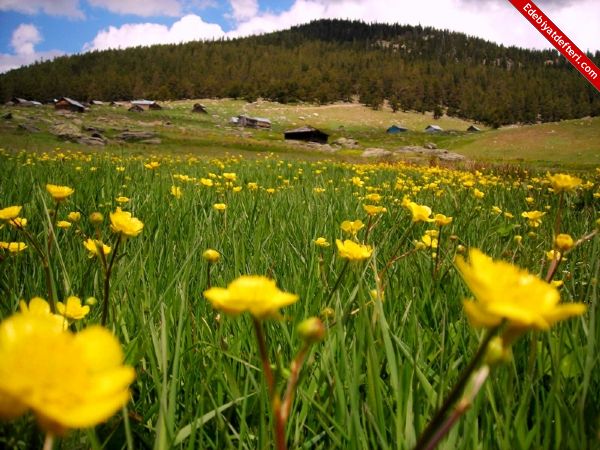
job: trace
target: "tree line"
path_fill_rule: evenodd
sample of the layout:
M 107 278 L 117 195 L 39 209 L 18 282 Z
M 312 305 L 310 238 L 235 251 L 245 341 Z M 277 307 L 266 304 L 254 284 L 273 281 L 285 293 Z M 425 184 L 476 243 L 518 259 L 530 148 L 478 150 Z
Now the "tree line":
M 14 96 L 43 100 L 66 96 L 82 100 L 180 99 L 187 98 L 242 98 L 252 102 L 259 97 L 283 103 L 306 101 L 322 103 L 357 100 L 373 108 L 380 108 L 386 100 L 393 110 L 432 111 L 437 115 L 446 114 L 478 121 L 493 126 L 515 123 L 534 123 L 598 115 L 600 111 L 600 94 L 555 50 L 537 51 L 499 45 L 460 33 L 419 26 L 376 24 L 342 20 L 319 20 L 283 31 L 252 37 L 90 52 L 37 63 L 0 75 L 0 99 L 6 101 Z M 598 64 L 600 54 L 589 55 Z

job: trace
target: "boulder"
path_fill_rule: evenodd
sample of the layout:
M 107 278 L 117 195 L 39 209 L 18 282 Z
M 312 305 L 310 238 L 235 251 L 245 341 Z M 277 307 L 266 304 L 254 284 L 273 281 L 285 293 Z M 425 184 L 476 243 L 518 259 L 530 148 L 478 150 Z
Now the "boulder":
M 155 139 L 157 137 L 156 133 L 149 131 L 126 131 L 117 135 L 116 138 L 127 142 L 142 141 L 151 139 Z
M 92 136 L 82 136 L 76 141 L 79 143 L 84 145 L 95 146 L 104 146 L 105 144 L 105 140 L 101 138 Z
M 79 127 L 71 123 L 58 123 L 50 128 L 50 132 L 56 136 L 60 139 L 65 140 L 76 142 L 82 137 Z
M 41 130 L 32 124 L 27 123 L 23 123 L 18 125 L 19 128 L 24 130 L 29 133 L 37 133 Z
M 436 144 L 431 142 L 429 142 L 424 145 L 424 148 L 429 149 L 436 149 L 438 148 Z
M 366 148 L 361 155 L 362 157 L 371 158 L 381 158 L 388 157 L 392 155 L 392 152 L 381 148 Z

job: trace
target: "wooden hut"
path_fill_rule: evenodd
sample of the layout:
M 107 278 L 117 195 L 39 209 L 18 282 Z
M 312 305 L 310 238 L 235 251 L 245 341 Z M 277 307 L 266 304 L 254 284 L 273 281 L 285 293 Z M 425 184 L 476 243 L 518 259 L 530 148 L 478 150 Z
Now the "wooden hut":
M 429 125 L 425 128 L 425 132 L 430 133 L 435 133 L 442 132 L 443 130 L 440 126 L 436 125 Z
M 159 105 L 156 101 L 148 100 L 133 100 L 135 101 L 131 101 L 131 105 L 134 106 L 139 106 L 145 110 L 161 110 L 163 109 L 161 105 Z
M 469 132 L 480 132 L 481 130 L 480 128 L 474 125 L 472 125 L 467 128 L 468 133 Z
M 196 103 L 193 105 L 192 112 L 197 113 L 201 113 L 206 114 L 208 113 L 205 106 L 204 105 L 199 103 Z
M 254 128 L 271 128 L 271 122 L 268 118 L 255 117 L 251 117 L 243 115 L 239 115 L 238 118 L 237 125 L 245 127 Z
M 64 110 L 82 113 L 87 108 L 79 102 L 67 97 L 62 97 L 56 101 L 54 105 L 56 110 Z
M 140 113 L 145 111 L 145 110 L 142 106 L 135 104 L 134 104 L 127 110 L 130 112 L 136 112 Z
M 302 127 L 290 130 L 284 132 L 284 136 L 285 140 L 295 140 L 311 142 L 315 142 L 321 144 L 326 144 L 328 140 L 329 135 L 315 128 L 308 126 Z

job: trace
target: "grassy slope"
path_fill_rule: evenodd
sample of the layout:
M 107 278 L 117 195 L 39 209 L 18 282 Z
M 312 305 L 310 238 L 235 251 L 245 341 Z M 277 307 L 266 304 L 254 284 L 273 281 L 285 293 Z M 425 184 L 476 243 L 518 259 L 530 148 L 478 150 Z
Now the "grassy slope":
M 209 155 L 220 155 L 227 151 L 238 153 L 265 151 L 283 152 L 303 158 L 315 157 L 314 151 L 303 151 L 283 141 L 282 132 L 290 128 L 305 125 L 318 127 L 331 135 L 330 141 L 342 137 L 358 139 L 361 148 L 376 147 L 391 149 L 407 145 L 421 145 L 427 142 L 434 142 L 440 147 L 456 151 L 474 159 L 497 161 L 524 161 L 544 166 L 591 166 L 600 164 L 600 117 L 529 126 L 509 127 L 497 130 L 484 129 L 481 133 L 465 133 L 470 122 L 447 117 L 434 121 L 431 114 L 392 112 L 387 108 L 376 111 L 358 104 L 338 104 L 319 106 L 306 104 L 286 105 L 268 102 L 247 103 L 242 101 L 205 99 L 201 101 L 208 107 L 209 115 L 194 114 L 190 112 L 193 101 L 166 102 L 166 110 L 139 114 L 126 112 L 125 108 L 95 107 L 88 113 L 75 116 L 78 124 L 99 126 L 106 129 L 105 136 L 112 137 L 122 129 L 151 129 L 158 132 L 163 142 L 159 147 L 127 143 L 126 148 L 135 151 L 154 151 L 191 152 Z M 46 132 L 53 122 L 68 122 L 74 119 L 57 116 L 49 106 L 37 109 L 0 108 L 1 116 L 10 109 L 15 117 L 10 121 L 0 121 L 0 132 L 3 147 L 42 150 L 58 146 L 65 148 L 81 148 L 81 145 L 62 142 Z M 229 118 L 242 113 L 270 118 L 273 124 L 272 130 L 241 129 L 227 125 Z M 41 129 L 42 133 L 28 134 L 16 128 L 16 123 L 31 122 Z M 385 129 L 392 124 L 403 125 L 414 131 L 392 136 L 386 134 Z M 454 130 L 447 134 L 431 135 L 422 131 L 430 123 L 438 124 L 446 130 Z M 360 151 L 344 151 L 344 155 L 359 155 Z M 119 144 L 112 143 L 108 147 L 119 148 Z

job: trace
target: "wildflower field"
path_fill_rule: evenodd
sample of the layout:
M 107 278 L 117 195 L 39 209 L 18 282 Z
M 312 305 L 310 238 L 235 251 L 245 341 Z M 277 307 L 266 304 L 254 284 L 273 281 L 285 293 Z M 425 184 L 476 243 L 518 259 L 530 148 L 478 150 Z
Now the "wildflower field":
M 121 449 L 213 448 L 420 449 L 588 449 L 600 447 L 600 389 L 598 301 L 600 266 L 600 170 L 563 175 L 504 167 L 463 170 L 398 164 L 362 164 L 284 160 L 274 154 L 206 160 L 192 155 L 144 155 L 55 151 L 37 153 L 0 151 L 0 420 L 0 448 Z

